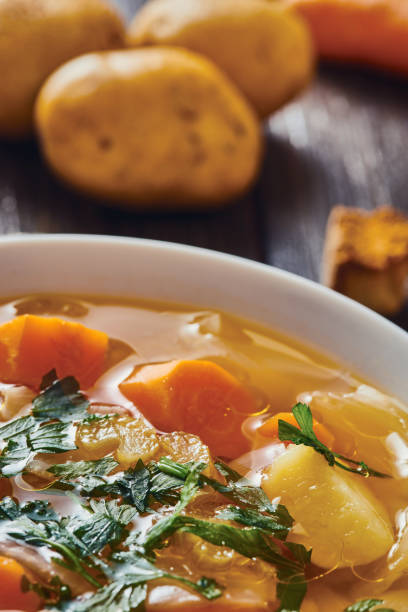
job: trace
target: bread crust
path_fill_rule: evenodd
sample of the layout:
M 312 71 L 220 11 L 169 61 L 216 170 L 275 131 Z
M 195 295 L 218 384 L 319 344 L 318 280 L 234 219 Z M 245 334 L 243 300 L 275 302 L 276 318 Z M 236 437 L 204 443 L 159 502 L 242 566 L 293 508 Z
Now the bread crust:
M 371 211 L 337 205 L 330 214 L 327 225 L 321 279 L 324 284 L 384 314 L 394 314 L 399 311 L 405 301 L 405 283 L 408 272 L 408 218 L 391 206 L 383 206 Z

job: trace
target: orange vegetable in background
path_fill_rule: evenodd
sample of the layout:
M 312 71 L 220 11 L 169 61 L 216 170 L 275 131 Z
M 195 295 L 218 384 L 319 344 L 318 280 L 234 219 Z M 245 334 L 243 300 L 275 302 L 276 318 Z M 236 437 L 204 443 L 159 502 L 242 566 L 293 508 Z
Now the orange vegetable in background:
M 17 610 L 27 612 L 36 612 L 40 607 L 41 601 L 37 594 L 30 592 L 24 593 L 21 587 L 22 579 L 25 574 L 25 570 L 19 563 L 12 559 L 0 556 L 0 610 Z
M 83 389 L 90 388 L 103 371 L 106 352 L 108 345 L 108 335 L 102 332 L 90 329 L 76 322 L 70 322 L 57 318 L 50 318 L 32 315 L 22 315 L 0 326 L 0 380 L 4 382 L 23 384 L 35 388 L 39 387 L 43 376 L 55 367 L 58 377 L 70 375 L 75 376 Z
M 148 365 L 134 371 L 132 375 L 118 386 L 125 396 L 130 399 L 151 423 L 160 430 L 168 432 L 178 430 L 198 435 L 216 456 L 236 457 L 249 450 L 249 444 L 241 430 L 241 426 L 246 417 L 257 411 L 255 401 L 250 392 L 232 375 L 221 367 L 209 361 L 193 360 L 178 360 L 154 365 Z
M 305 18 L 311 29 L 319 54 L 326 58 L 340 60 L 347 60 L 364 63 L 399 72 L 408 73 L 408 3 L 404 0 L 283 0 L 286 4 L 292 6 Z
M 278 438 L 279 420 L 283 420 L 292 425 L 298 428 L 300 428 L 292 412 L 281 412 L 274 415 L 266 421 L 259 427 L 258 431 L 262 436 L 270 438 Z M 335 439 L 332 433 L 323 425 L 314 419 L 313 420 L 313 425 L 314 433 L 320 441 L 331 449 Z

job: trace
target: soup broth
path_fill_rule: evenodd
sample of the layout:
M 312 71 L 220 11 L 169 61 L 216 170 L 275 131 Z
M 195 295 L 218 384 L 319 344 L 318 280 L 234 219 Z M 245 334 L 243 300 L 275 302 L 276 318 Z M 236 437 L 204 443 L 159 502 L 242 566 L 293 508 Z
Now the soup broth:
M 14 559 L 22 569 L 25 593 L 13 603 L 14 609 L 135 610 L 144 599 L 147 612 L 170 610 L 208 612 L 285 610 L 342 612 L 359 600 L 378 598 L 377 606 L 360 609 L 388 608 L 400 612 L 408 611 L 408 438 L 406 408 L 399 401 L 366 384 L 359 377 L 295 341 L 222 312 L 165 304 L 84 296 L 39 295 L 5 300 L 0 306 L 0 437 L 2 444 L 0 490 L 0 559 Z M 39 528 L 36 516 L 5 514 L 5 499 L 22 509 L 30 502 L 49 502 L 59 516 L 48 535 L 30 533 Z M 48 394 L 62 390 L 71 403 L 65 411 L 53 411 Z M 61 447 L 43 445 L 44 427 L 58 427 Z M 82 394 L 57 382 L 73 374 L 80 381 Z M 0 609 L 11 608 L 12 596 L 0 585 Z M 68 532 L 66 547 L 75 549 L 76 559 L 69 561 L 69 552 L 48 540 L 61 542 Z M 113 530 L 104 543 L 99 549 L 97 539 L 104 530 Z M 13 443 L 23 450 L 18 464 Z M 151 493 L 160 480 L 164 493 Z M 88 402 L 80 419 L 81 397 Z M 90 336 L 81 326 L 103 333 Z M 312 434 L 304 423 L 313 416 Z M 37 371 L 47 379 L 36 385 Z M 139 493 L 150 478 L 144 497 Z M 139 583 L 134 570 L 140 564 Z

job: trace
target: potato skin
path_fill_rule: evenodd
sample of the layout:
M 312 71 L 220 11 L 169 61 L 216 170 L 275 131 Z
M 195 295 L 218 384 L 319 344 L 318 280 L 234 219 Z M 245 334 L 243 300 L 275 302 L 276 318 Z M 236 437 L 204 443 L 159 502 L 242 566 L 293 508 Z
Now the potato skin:
M 79 189 L 102 198 L 133 205 L 144 205 L 152 207 L 208 205 L 230 199 L 247 189 L 257 172 L 261 150 L 259 125 L 248 104 L 235 88 L 211 62 L 193 53 L 177 49 L 156 48 L 89 54 L 71 61 L 54 73 L 45 84 L 39 96 L 36 109 L 37 126 L 45 155 L 50 164 L 61 177 Z
M 258 0 L 151 0 L 137 13 L 128 30 L 128 45 L 135 47 L 154 45 L 173 45 L 187 48 L 207 56 L 222 69 L 246 96 L 261 117 L 266 117 L 291 98 L 311 80 L 314 67 L 314 52 L 310 34 L 304 22 L 293 12 L 277 3 Z
M 30 133 L 33 125 L 33 108 L 36 96 L 42 84 L 52 71 L 66 61 L 78 55 L 92 51 L 119 48 L 124 46 L 125 33 L 123 24 L 117 13 L 103 0 L 0 0 L 0 136 L 11 138 L 25 136 Z

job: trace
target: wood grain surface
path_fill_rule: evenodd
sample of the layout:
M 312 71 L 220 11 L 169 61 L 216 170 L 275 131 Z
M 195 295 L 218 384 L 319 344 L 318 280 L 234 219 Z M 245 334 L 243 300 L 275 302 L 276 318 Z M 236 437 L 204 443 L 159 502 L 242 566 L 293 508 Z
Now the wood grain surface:
M 53 177 L 43 162 L 35 142 L 15 143 L 0 142 L 0 233 L 27 232 L 59 232 L 94 233 L 133 236 L 185 243 L 232 253 L 274 265 L 318 281 L 325 225 L 331 206 L 340 203 L 369 209 L 384 203 L 391 203 L 408 214 L 408 82 L 379 73 L 344 66 L 322 66 L 313 85 L 299 98 L 274 115 L 265 125 L 266 152 L 263 167 L 256 185 L 246 197 L 217 212 L 152 214 L 124 211 L 76 194 Z M 136 12 L 141 0 L 114 0 L 127 19 Z M 408 330 L 408 308 L 394 320 Z

